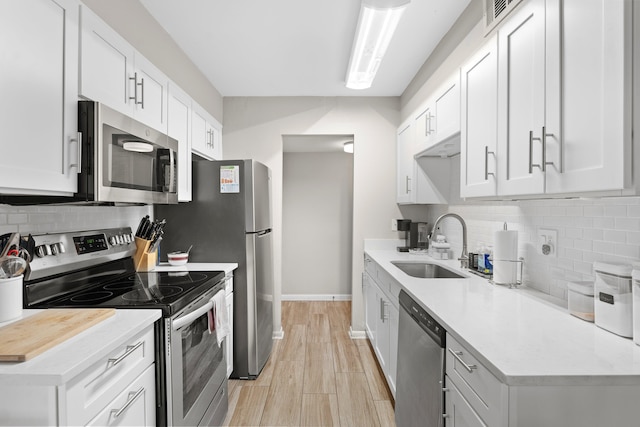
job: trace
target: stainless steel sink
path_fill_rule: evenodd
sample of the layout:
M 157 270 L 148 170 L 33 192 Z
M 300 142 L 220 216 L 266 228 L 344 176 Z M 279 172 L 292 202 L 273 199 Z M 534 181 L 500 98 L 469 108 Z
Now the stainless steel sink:
M 399 261 L 395 262 L 392 262 L 392 264 L 408 275 L 417 278 L 465 278 L 465 276 L 440 265 L 428 262 L 404 262 Z

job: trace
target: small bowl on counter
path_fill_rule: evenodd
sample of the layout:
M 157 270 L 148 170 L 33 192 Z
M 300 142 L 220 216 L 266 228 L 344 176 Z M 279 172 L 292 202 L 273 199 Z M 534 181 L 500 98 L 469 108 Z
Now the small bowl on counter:
M 175 252 L 171 252 L 167 253 L 167 256 L 169 264 L 175 266 L 179 266 L 187 264 L 189 256 L 188 252 L 182 251 L 177 251 Z

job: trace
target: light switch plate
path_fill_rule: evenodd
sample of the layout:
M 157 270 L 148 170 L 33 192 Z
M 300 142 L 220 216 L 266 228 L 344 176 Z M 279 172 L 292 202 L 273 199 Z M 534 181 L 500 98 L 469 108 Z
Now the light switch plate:
M 396 219 L 392 219 L 391 222 L 391 231 L 398 231 L 397 226 L 397 221 Z
M 542 255 L 547 256 L 557 257 L 557 230 L 543 228 L 539 228 L 537 232 L 537 252 Z

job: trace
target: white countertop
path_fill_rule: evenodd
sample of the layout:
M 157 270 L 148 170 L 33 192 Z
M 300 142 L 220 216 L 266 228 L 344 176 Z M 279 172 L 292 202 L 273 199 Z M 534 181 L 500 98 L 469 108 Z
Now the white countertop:
M 476 357 L 503 382 L 510 385 L 558 385 L 621 384 L 640 385 L 640 348 L 630 339 L 620 337 L 569 314 L 567 309 L 545 301 L 545 295 L 524 287 L 515 289 L 493 284 L 468 272 L 466 279 L 420 279 L 409 276 L 390 263 L 399 260 L 427 260 L 460 271 L 460 262 L 435 260 L 427 256 L 403 253 L 373 245 L 365 245 L 365 252 L 392 276 L 395 280 L 457 339 L 474 351 Z
M 188 263 L 184 265 L 178 266 L 173 266 L 166 262 L 162 262 L 157 266 L 155 267 L 153 271 L 165 272 L 188 271 L 223 271 L 227 274 L 238 268 L 238 263 Z
M 114 315 L 81 332 L 75 336 L 24 362 L 0 362 L 0 384 L 7 387 L 14 384 L 27 385 L 32 384 L 54 386 L 64 384 L 102 358 L 113 348 L 129 340 L 161 317 L 161 310 L 151 309 L 118 309 Z M 8 322 L 0 323 L 1 327 L 21 319 L 32 315 L 43 310 L 23 310 L 23 316 Z

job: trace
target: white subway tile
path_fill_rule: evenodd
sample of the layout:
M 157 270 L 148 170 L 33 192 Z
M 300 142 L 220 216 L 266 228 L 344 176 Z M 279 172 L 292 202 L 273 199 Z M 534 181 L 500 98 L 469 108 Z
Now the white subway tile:
M 640 218 L 615 218 L 615 228 L 619 230 L 640 231 Z
M 610 205 L 604 207 L 604 215 L 608 217 L 626 217 L 627 215 L 627 206 L 625 205 Z

